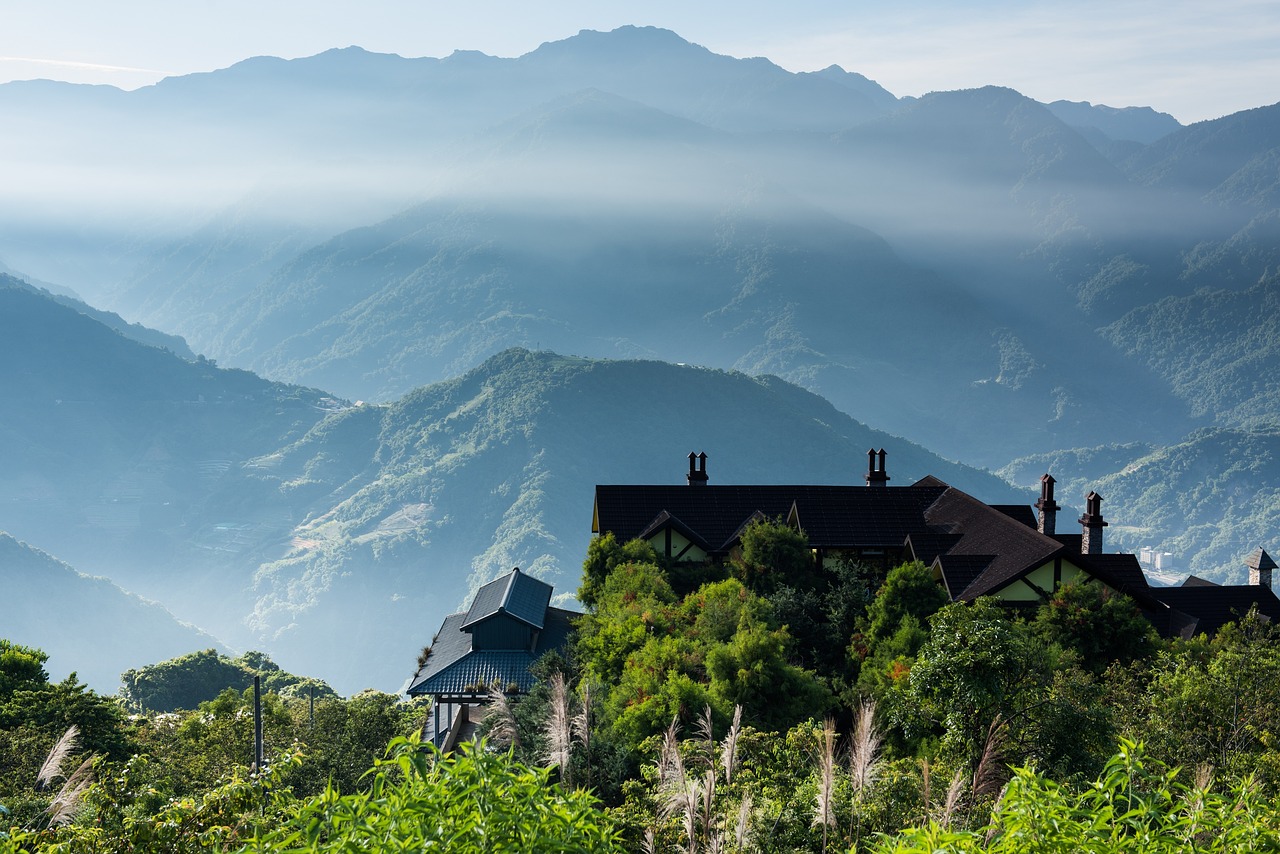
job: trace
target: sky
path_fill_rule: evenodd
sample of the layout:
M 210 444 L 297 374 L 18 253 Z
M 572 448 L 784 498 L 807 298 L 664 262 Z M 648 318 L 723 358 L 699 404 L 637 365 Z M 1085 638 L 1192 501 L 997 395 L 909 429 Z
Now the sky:
M 0 0 L 0 81 L 42 78 L 136 88 L 169 76 L 223 68 L 249 56 L 270 55 L 292 58 L 350 45 L 405 56 L 446 56 L 459 48 L 512 58 L 585 29 L 606 30 L 628 24 L 662 26 L 716 52 L 738 57 L 763 56 L 792 71 L 809 71 L 835 64 L 870 77 L 898 96 L 994 84 L 1010 86 L 1042 102 L 1062 99 L 1114 106 L 1153 106 L 1186 124 L 1280 101 L 1280 4 L 1273 0 L 983 0 L 790 0 L 785 4 L 772 0 L 556 0 L 542 4 L 519 0 L 187 0 Z

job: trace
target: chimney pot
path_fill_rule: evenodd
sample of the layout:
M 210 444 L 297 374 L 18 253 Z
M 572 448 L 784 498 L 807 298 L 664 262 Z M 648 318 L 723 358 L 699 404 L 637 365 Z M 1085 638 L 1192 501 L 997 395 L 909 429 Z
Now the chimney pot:
M 688 456 L 689 460 L 689 471 L 687 477 L 688 485 L 695 486 L 705 485 L 709 479 L 706 470 L 706 465 L 707 455 L 703 453 L 690 452 Z
M 1038 529 L 1043 535 L 1054 536 L 1056 532 L 1056 512 L 1061 509 L 1054 499 L 1053 491 L 1055 480 L 1050 474 L 1046 473 L 1041 477 L 1041 495 L 1035 506 L 1038 511 Z
M 1091 491 L 1086 497 L 1086 510 L 1079 520 L 1082 526 L 1082 533 L 1081 554 L 1103 554 L 1103 528 L 1110 524 L 1104 520 L 1100 506 L 1103 499 L 1096 491 Z
M 876 486 L 882 487 L 887 485 L 888 479 L 885 460 L 887 453 L 882 447 L 878 452 L 878 466 L 877 462 L 877 451 L 873 449 L 868 449 L 868 471 L 866 477 L 866 483 L 867 487 Z
M 1277 564 L 1267 553 L 1264 549 L 1258 547 L 1246 560 L 1246 566 L 1249 571 L 1249 585 L 1272 587 L 1272 571 L 1277 568 Z

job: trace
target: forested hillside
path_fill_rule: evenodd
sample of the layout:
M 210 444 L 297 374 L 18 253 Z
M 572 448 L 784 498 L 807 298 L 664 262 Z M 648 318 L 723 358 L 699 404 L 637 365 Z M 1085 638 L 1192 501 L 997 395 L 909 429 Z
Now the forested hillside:
M 0 584 L 6 604 L 1 635 L 40 647 L 49 655 L 49 670 L 58 681 L 74 672 L 80 681 L 105 694 L 117 691 L 123 671 L 215 642 L 213 638 L 191 625 L 181 623 L 160 605 L 126 593 L 108 579 L 83 575 L 54 557 L 0 532 Z
M 1024 486 L 1048 469 L 1065 482 L 1064 504 L 1095 487 L 1107 494 L 1112 543 L 1174 548 L 1200 574 L 1225 578 L 1252 547 L 1274 546 L 1267 443 L 1276 419 L 1275 312 L 1277 105 L 1183 128 L 1153 110 L 1037 102 L 1000 85 L 900 99 L 852 70 L 794 74 L 765 60 L 722 57 L 662 29 L 628 27 L 607 33 L 586 31 L 509 60 L 463 51 L 442 59 L 411 59 L 346 48 L 290 61 L 265 56 L 130 91 L 39 82 L 0 85 L 1 261 L 51 289 L 70 288 L 115 316 L 8 278 L 0 292 L 3 399 L 0 528 L 158 602 L 238 650 L 259 646 L 350 691 L 365 677 L 394 688 L 407 668 L 386 650 L 427 632 L 477 584 L 518 563 L 570 589 L 587 532 L 586 497 L 595 481 L 660 481 L 692 449 L 710 453 L 714 478 L 759 482 L 856 480 L 865 447 L 889 447 L 896 479 L 934 473 L 992 502 L 1014 489 L 942 458 L 1013 472 Z M 1153 463 L 1128 470 L 1127 451 L 1067 452 L 1116 445 L 1143 449 Z
M 82 572 L 105 575 L 127 590 L 155 600 L 233 649 L 263 648 L 295 671 L 314 672 L 348 693 L 371 685 L 393 690 L 412 673 L 413 654 L 476 587 L 517 565 L 546 577 L 564 594 L 576 588 L 581 554 L 590 535 L 591 490 L 599 482 L 680 482 L 689 450 L 707 451 L 716 482 L 860 482 L 867 447 L 889 447 L 896 483 L 934 474 L 992 499 L 1015 494 L 1002 481 L 853 420 L 816 395 L 774 378 L 650 362 L 589 360 L 513 349 L 454 380 L 417 390 L 392 404 L 352 406 L 314 390 L 276 384 L 136 343 L 39 293 L 1 288 L 4 356 L 13 369 L 0 380 L 0 390 L 13 405 L 3 421 L 5 444 L 15 451 L 0 462 L 0 530 L 57 553 Z
M 1225 289 L 1249 317 L 1266 317 L 1266 295 L 1255 288 L 1274 260 L 1276 108 L 1266 107 L 1185 128 L 1154 110 L 1061 102 L 1045 105 L 998 86 L 900 100 L 854 71 L 793 74 L 765 60 L 721 57 L 661 29 L 626 27 L 610 33 L 584 32 L 510 60 L 463 51 L 442 59 L 407 59 L 348 48 L 290 61 L 264 57 L 126 93 L 32 83 L 0 87 L 0 101 L 29 127 L 56 129 L 73 121 L 93 128 L 94 157 L 137 185 L 128 205 L 90 186 L 16 224 L 0 257 L 44 279 L 72 285 L 101 304 L 186 338 L 204 355 L 278 379 L 319 386 L 348 399 L 388 401 L 426 383 L 449 379 L 508 347 L 545 348 L 597 357 L 641 357 L 776 374 L 822 394 L 838 407 L 955 457 L 998 468 L 1017 455 L 1105 442 L 1172 441 L 1214 418 L 1237 425 L 1236 407 L 1211 415 L 1195 388 L 1216 380 L 1198 366 L 1222 362 L 1249 329 L 1211 330 L 1163 302 Z M 76 134 L 5 138 L 11 161 L 23 166 L 8 190 L 20 204 L 28 176 L 89 157 Z M 150 189 L 184 185 L 188 174 L 219 175 L 216 193 L 205 183 L 179 195 Z M 1187 352 L 1164 353 L 1166 341 L 1187 342 Z
M 1108 550 L 1138 551 L 1145 546 L 1173 553 L 1178 576 L 1191 573 L 1223 583 L 1243 584 L 1248 579 L 1243 560 L 1256 548 L 1274 549 L 1280 525 L 1280 431 L 1271 425 L 1247 429 L 1208 428 L 1194 432 L 1183 441 L 1164 447 L 1125 445 L 1063 451 L 1016 460 L 1000 472 L 1012 481 L 1030 487 L 1044 471 L 1051 471 L 1060 484 L 1059 493 L 1074 498 L 1092 489 L 1104 495 L 1106 518 L 1110 520 Z

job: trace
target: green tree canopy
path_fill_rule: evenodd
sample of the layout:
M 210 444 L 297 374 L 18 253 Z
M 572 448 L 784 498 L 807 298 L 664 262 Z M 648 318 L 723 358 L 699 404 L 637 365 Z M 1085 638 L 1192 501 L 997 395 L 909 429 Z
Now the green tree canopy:
M 802 589 L 811 589 L 819 585 L 822 579 L 805 534 L 779 519 L 758 518 L 751 521 L 741 534 L 740 549 L 732 562 L 733 573 L 753 592 L 766 596 L 784 585 Z
M 1076 652 L 1083 667 L 1098 673 L 1114 662 L 1126 663 L 1150 656 L 1158 643 L 1153 625 L 1143 615 L 1132 598 L 1116 592 L 1098 582 L 1065 584 L 1038 608 L 1034 619 L 1033 628 L 1044 641 Z

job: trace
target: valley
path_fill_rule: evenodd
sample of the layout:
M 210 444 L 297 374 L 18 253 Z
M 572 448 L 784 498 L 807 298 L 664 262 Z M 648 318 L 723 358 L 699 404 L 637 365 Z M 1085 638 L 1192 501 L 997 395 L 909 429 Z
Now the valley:
M 343 693 L 400 687 L 433 628 L 482 584 L 518 565 L 572 594 L 590 534 L 590 491 L 597 482 L 678 482 L 689 450 L 706 451 L 716 483 L 859 483 L 866 448 L 887 448 L 895 484 L 933 474 L 991 502 L 1029 503 L 1040 474 L 1052 471 L 1073 511 L 1090 488 L 1105 494 L 1114 548 L 1171 550 L 1186 573 L 1237 581 L 1244 556 L 1280 531 L 1276 274 L 1280 254 L 1280 104 L 1184 127 L 1165 114 L 1036 101 L 999 86 L 901 99 L 852 71 L 793 74 L 765 60 L 722 57 L 662 29 L 580 33 L 511 60 L 464 52 L 441 59 L 410 59 L 349 48 L 289 61 L 265 57 L 131 91 L 44 82 L 2 84 L 0 278 L 1 526 L 11 580 L 58 564 L 57 576 L 118 602 L 140 598 L 104 610 L 177 643 L 267 651 L 291 672 L 316 674 Z M 140 647 L 117 660 L 133 668 L 172 654 L 168 644 L 145 659 Z M 46 637 L 19 639 L 50 650 L 55 671 L 62 650 Z M 105 669 L 91 684 L 112 691 Z

